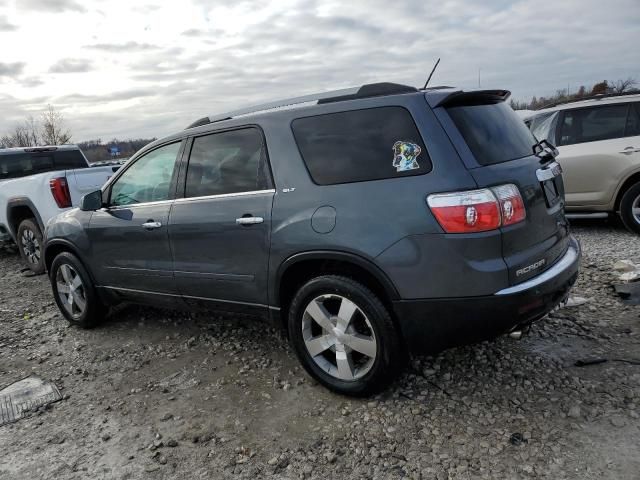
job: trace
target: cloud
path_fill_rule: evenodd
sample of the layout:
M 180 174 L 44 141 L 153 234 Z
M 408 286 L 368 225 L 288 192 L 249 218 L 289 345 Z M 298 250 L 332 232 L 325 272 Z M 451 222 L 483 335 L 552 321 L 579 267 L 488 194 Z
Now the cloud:
M 17 76 L 21 74 L 26 64 L 23 62 L 4 63 L 0 62 L 0 77 L 7 77 L 12 78 Z
M 47 95 L 47 102 L 69 106 L 68 119 L 76 139 L 119 136 L 162 136 L 180 129 L 199 117 L 266 101 L 385 80 L 422 87 L 437 57 L 443 58 L 430 84 L 477 88 L 479 69 L 482 88 L 509 88 L 518 101 L 552 93 L 570 84 L 571 90 L 604 79 L 640 77 L 636 49 L 619 47 L 638 44 L 639 0 L 618 0 L 616 8 L 602 9 L 600 0 L 489 0 L 406 0 L 400 3 L 377 0 L 342 2 L 335 0 L 289 0 L 285 2 L 186 0 L 178 5 L 173 2 L 154 2 L 154 8 L 122 2 L 118 8 L 107 8 L 104 0 L 16 0 L 16 5 L 55 4 L 38 15 L 56 32 L 64 29 L 69 35 L 49 35 L 50 48 L 25 50 L 41 33 L 41 24 L 29 21 L 30 11 L 21 16 L 18 30 L 2 35 L 16 48 L 3 49 L 3 62 L 28 62 L 29 76 L 22 73 L 23 64 L 0 64 L 0 72 L 11 70 L 9 78 L 22 74 L 21 82 L 6 81 L 0 93 L 14 95 L 4 100 L 3 107 L 16 102 L 12 111 L 21 111 L 38 79 L 48 79 L 37 87 L 37 95 Z M 80 4 L 87 10 L 82 28 L 74 28 L 75 16 L 49 13 Z M 91 71 L 92 83 L 80 76 L 45 76 L 48 69 L 56 72 Z M 554 12 L 543 17 L 544 28 L 532 28 L 532 19 L 540 19 L 541 12 Z M 7 126 L 0 108 L 0 134 Z M 133 102 L 145 108 L 130 108 Z
M 76 73 L 87 72 L 91 70 L 92 64 L 90 60 L 84 59 L 76 59 L 68 58 L 66 59 L 62 59 L 57 62 L 50 67 L 49 72 L 52 73 Z
M 117 52 L 115 53 L 127 52 L 129 53 L 142 51 L 157 50 L 159 46 L 146 43 L 141 43 L 133 41 L 131 41 L 124 43 L 102 43 L 87 45 L 84 48 L 103 51 L 108 52 Z
M 69 11 L 86 12 L 86 8 L 80 3 L 75 0 L 18 0 L 16 3 L 20 9 L 27 10 L 32 10 L 42 12 L 63 13 L 61 12 Z
M 3 32 L 9 32 L 17 30 L 18 28 L 17 26 L 9 22 L 8 18 L 5 16 L 0 16 L 0 33 Z
M 147 97 L 152 96 L 157 94 L 158 90 L 153 88 L 134 88 L 126 90 L 113 92 L 108 94 L 100 95 L 71 94 L 55 98 L 53 103 L 60 104 L 89 104 L 94 105 L 98 103 L 106 103 Z

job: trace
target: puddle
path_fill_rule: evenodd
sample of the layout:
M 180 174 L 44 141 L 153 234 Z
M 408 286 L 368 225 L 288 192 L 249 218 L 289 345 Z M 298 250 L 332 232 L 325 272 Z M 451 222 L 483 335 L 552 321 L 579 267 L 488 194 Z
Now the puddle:
M 61 400 L 62 396 L 57 387 L 51 382 L 42 379 L 36 376 L 30 376 L 8 386 L 0 391 L 0 426 L 17 421 L 23 417 L 25 413 L 33 409 Z

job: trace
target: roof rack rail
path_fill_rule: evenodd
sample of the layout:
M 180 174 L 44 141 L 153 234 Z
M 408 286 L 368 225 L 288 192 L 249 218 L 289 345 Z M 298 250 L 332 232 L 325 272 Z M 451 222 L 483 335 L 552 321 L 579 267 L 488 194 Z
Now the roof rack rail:
M 636 89 L 627 92 L 617 93 L 597 94 L 584 96 L 582 97 L 546 104 L 543 106 L 535 109 L 536 111 L 554 107 L 566 104 L 590 100 L 599 100 L 608 98 L 621 97 L 629 95 L 640 95 L 640 90 Z
M 313 105 L 330 103 L 356 99 L 398 94 L 419 92 L 415 87 L 393 83 L 383 82 L 381 83 L 367 84 L 360 87 L 356 87 L 297 97 L 275 101 L 221 114 L 201 118 L 189 125 L 187 129 L 243 116 L 277 110 L 282 110 L 294 108 L 300 108 Z

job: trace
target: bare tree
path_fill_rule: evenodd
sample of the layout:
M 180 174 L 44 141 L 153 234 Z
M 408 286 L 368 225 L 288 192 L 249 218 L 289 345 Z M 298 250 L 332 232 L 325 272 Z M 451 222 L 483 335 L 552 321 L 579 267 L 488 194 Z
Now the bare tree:
M 609 84 L 609 87 L 612 91 L 612 93 L 623 93 L 632 90 L 638 83 L 634 78 L 629 77 L 625 80 L 618 80 L 614 82 L 612 80 Z
M 15 147 L 27 147 L 32 145 L 30 141 L 30 133 L 26 125 L 27 124 L 17 124 L 11 132 L 5 135 L 0 139 L 0 143 L 6 148 Z
M 63 115 L 55 109 L 52 105 L 48 105 L 47 110 L 42 115 L 42 143 L 46 145 L 61 145 L 67 143 L 71 140 L 71 132 L 65 127 Z

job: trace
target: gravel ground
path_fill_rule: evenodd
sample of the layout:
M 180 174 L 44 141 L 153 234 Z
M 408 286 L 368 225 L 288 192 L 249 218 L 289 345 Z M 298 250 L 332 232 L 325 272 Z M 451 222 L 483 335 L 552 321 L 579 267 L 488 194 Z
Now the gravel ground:
M 640 366 L 636 363 L 640 356 L 640 307 L 625 306 L 610 288 L 616 276 L 611 268 L 616 259 L 640 260 L 640 240 L 619 227 L 601 223 L 583 223 L 573 227 L 584 248 L 583 268 L 573 293 L 589 300 L 581 306 L 563 308 L 539 323 L 520 342 L 506 337 L 477 345 L 449 350 L 435 357 L 417 358 L 392 388 L 378 396 L 361 401 L 334 395 L 312 381 L 300 368 L 287 342 L 252 319 L 233 319 L 133 307 L 120 308 L 105 324 L 89 332 L 68 326 L 53 304 L 46 276 L 26 276 L 14 254 L 0 251 L 0 387 L 34 373 L 54 381 L 61 389 L 65 399 L 0 430 L 0 479 L 80 478 L 153 479 L 186 478 L 374 478 L 473 479 L 477 478 L 640 479 Z M 580 368 L 574 365 L 575 360 L 595 356 L 608 358 L 609 362 Z

